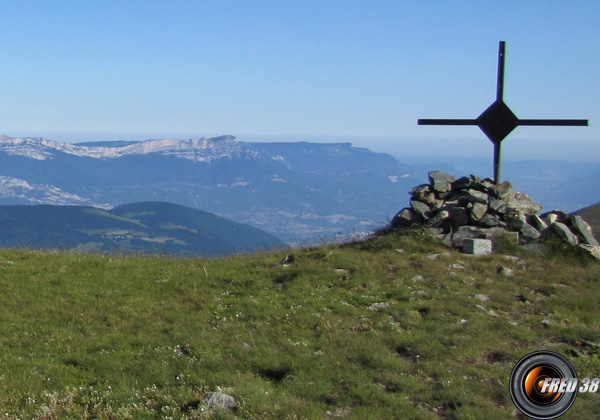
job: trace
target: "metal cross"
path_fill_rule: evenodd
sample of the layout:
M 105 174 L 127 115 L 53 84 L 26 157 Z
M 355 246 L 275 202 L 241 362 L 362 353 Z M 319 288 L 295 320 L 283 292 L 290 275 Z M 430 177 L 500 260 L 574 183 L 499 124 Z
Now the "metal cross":
M 418 119 L 418 125 L 477 125 L 491 141 L 494 145 L 494 179 L 496 183 L 500 183 L 500 171 L 501 167 L 500 160 L 502 140 L 519 125 L 524 126 L 588 126 L 588 120 L 550 119 L 519 119 L 508 107 L 503 101 L 504 75 L 505 47 L 505 41 L 500 41 L 499 46 L 496 101 L 489 106 L 477 119 Z

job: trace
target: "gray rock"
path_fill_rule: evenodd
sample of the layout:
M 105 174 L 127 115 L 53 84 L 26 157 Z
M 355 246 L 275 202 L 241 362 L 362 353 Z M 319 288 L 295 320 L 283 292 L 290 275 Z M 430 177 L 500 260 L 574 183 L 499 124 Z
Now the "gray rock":
M 423 230 L 423 234 L 427 236 L 434 236 L 442 235 L 446 232 L 443 228 L 435 227 L 429 227 L 431 228 L 426 228 Z
M 529 224 L 533 226 L 538 231 L 542 232 L 548 228 L 548 226 L 544 220 L 536 214 L 530 216 L 528 220 Z
M 567 214 L 561 211 L 557 210 L 552 210 L 554 211 L 547 212 L 541 215 L 542 220 L 546 222 L 549 226 L 557 222 L 561 222 L 562 223 L 566 222 L 568 218 Z
M 487 295 L 483 294 L 475 294 L 474 297 L 475 299 L 480 301 L 483 302 L 489 302 L 490 300 L 490 299 Z
M 571 227 L 572 232 L 576 234 L 581 240 L 580 242 L 589 245 L 594 246 L 598 246 L 600 245 L 593 235 L 592 230 L 589 224 L 582 219 L 579 215 L 571 215 L 569 218 L 572 228 Z
M 595 246 L 584 244 L 580 244 L 578 247 L 585 253 L 591 256 L 596 259 L 600 260 L 600 246 Z
M 523 225 L 519 228 L 520 238 L 521 238 L 523 243 L 528 243 L 538 239 L 541 237 L 541 233 L 532 226 L 527 223 L 523 223 Z
M 478 227 L 468 226 L 462 226 L 453 233 L 451 241 L 453 246 L 458 248 L 462 248 L 464 239 L 485 238 L 486 236 L 486 230 Z
M 470 213 L 471 219 L 475 222 L 477 222 L 481 220 L 481 219 L 486 213 L 488 209 L 487 205 L 476 202 L 477 203 L 472 203 L 472 205 L 470 209 Z
M 484 215 L 481 219 L 478 224 L 479 226 L 491 228 L 492 227 L 496 227 L 502 225 L 503 223 L 497 215 L 491 214 L 489 213 Z
M 505 214 L 507 210 L 507 204 L 505 201 L 498 199 L 491 199 L 489 205 L 490 210 L 498 214 Z
M 456 190 L 467 189 L 475 189 L 482 190 L 486 188 L 486 186 L 480 178 L 476 176 L 472 175 L 469 177 L 462 177 L 452 183 L 452 189 Z
M 433 192 L 433 190 L 429 184 L 422 184 L 410 190 L 409 192 L 413 199 L 432 204 L 436 198 Z
M 454 234 L 452 232 L 448 232 L 441 241 L 442 245 L 443 245 L 449 248 L 452 248 L 453 246 L 452 238 Z
M 203 401 L 206 406 L 211 409 L 227 409 L 234 410 L 237 408 L 237 404 L 235 400 L 232 396 L 219 392 L 210 392 L 204 397 Z
M 517 210 L 521 212 L 526 215 L 530 215 L 538 213 L 542 208 L 542 206 L 533 202 L 531 198 L 525 194 L 517 192 L 512 192 L 503 197 L 504 201 L 506 201 L 508 208 Z
M 509 226 L 516 229 L 522 224 L 520 223 L 526 223 L 527 218 L 526 217 L 523 213 L 517 210 L 513 209 L 508 209 L 507 214 L 506 212 L 505 218 L 507 221 Z
M 520 237 L 523 243 L 528 243 L 541 237 L 541 233 L 532 226 L 526 222 L 520 219 L 511 220 L 511 226 L 517 230 L 521 234 Z
M 431 185 L 434 191 L 441 192 L 447 192 L 451 190 L 451 185 L 457 178 L 453 176 L 439 171 L 433 171 L 428 174 Z
M 554 213 L 550 212 L 551 213 L 545 213 L 545 214 L 541 216 L 542 221 L 544 221 L 547 225 L 551 225 L 555 223 L 560 221 L 558 215 Z
M 478 203 L 487 205 L 489 201 L 489 197 L 486 193 L 478 191 L 474 189 L 469 189 L 464 192 L 464 197 L 470 202 L 474 203 Z
M 499 198 L 503 198 L 514 191 L 511 183 L 507 181 L 502 182 L 502 183 L 490 186 L 488 189 L 492 195 Z
M 368 309 L 372 311 L 373 311 L 390 306 L 391 306 L 395 303 L 393 302 L 378 302 L 370 305 L 366 308 Z
M 455 190 L 473 188 L 475 187 L 471 186 L 472 181 L 470 177 L 463 176 L 452 183 L 452 189 Z
M 463 240 L 463 244 L 462 249 L 465 254 L 478 255 L 488 255 L 492 253 L 492 241 L 488 239 L 476 239 L 468 238 Z
M 428 222 L 429 225 L 436 228 L 442 226 L 445 222 L 449 220 L 450 216 L 449 212 L 445 210 L 441 210 L 443 211 L 440 211 L 429 219 Z
M 431 260 L 437 260 L 443 257 L 446 257 L 450 255 L 450 253 L 448 252 L 444 252 L 440 254 L 434 253 L 436 254 L 431 254 L 426 257 L 427 258 Z
M 352 407 L 341 407 L 339 408 L 338 408 L 334 411 L 328 411 L 325 413 L 327 417 L 325 418 L 328 419 L 333 419 L 349 417 L 352 413 L 353 409 Z
M 494 180 L 490 178 L 485 178 L 487 179 L 483 179 L 481 182 L 486 189 L 489 190 L 490 187 L 496 185 Z
M 409 192 L 410 195 L 414 198 L 418 200 L 421 200 L 423 196 L 427 195 L 432 192 L 431 186 L 428 184 L 420 184 L 420 185 L 413 187 Z
M 465 268 L 462 264 L 458 263 L 454 263 L 456 264 L 450 264 L 448 267 L 451 269 L 455 269 L 464 270 Z
M 41 405 L 39 409 L 40 410 L 42 414 L 47 415 L 51 415 L 53 411 L 52 408 L 46 405 Z M 49 417 L 45 417 L 43 418 L 47 418 Z M 52 417 L 54 417 L 53 415 Z
M 431 215 L 431 210 L 428 204 L 415 200 L 411 200 L 410 203 L 413 210 L 420 216 L 425 220 L 428 220 Z
M 491 228 L 480 228 L 483 234 L 485 239 L 490 239 L 493 243 L 500 238 L 507 238 L 516 244 L 520 243 L 519 242 L 519 232 L 512 232 L 508 231 L 504 228 L 500 227 L 495 227 Z
M 421 222 L 420 216 L 411 208 L 405 208 L 396 215 L 392 221 L 392 228 L 398 229 L 403 228 L 409 228 L 419 226 Z
M 505 266 L 499 266 L 497 269 L 497 273 L 508 277 L 513 277 L 515 274 L 513 270 Z
M 440 209 L 442 208 L 444 204 L 444 200 L 442 199 L 434 199 L 431 204 L 432 209 Z
M 463 207 L 469 202 L 460 195 L 453 195 L 453 196 L 445 200 L 442 206 L 443 209 L 445 209 L 449 210 L 453 208 L 459 207 Z
M 560 222 L 555 222 L 551 227 L 552 232 L 554 232 L 558 237 L 567 242 L 573 245 L 577 245 L 579 242 L 577 236 L 572 233 L 566 225 Z

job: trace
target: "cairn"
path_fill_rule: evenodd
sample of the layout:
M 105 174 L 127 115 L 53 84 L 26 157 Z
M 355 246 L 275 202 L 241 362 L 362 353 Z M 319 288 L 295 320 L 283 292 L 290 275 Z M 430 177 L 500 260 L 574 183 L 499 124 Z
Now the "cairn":
M 414 187 L 410 192 L 411 197 L 410 206 L 403 209 L 392 220 L 392 228 L 397 229 L 422 228 L 426 234 L 439 237 L 445 245 L 461 249 L 466 239 L 493 239 L 503 236 L 509 235 L 519 244 L 528 244 L 550 235 L 554 235 L 600 259 L 600 245 L 594 237 L 590 226 L 579 215 L 570 215 L 557 210 L 538 215 L 542 207 L 525 194 L 515 191 L 508 180 L 497 185 L 490 179 L 482 179 L 474 175 L 460 178 L 438 171 L 429 172 L 429 183 Z

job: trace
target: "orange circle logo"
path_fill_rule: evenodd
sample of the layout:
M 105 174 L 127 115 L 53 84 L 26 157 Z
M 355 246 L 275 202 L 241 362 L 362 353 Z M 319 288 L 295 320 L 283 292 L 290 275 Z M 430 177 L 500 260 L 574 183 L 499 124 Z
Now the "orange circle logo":
M 509 385 L 511 397 L 516 407 L 524 414 L 534 419 L 546 420 L 555 418 L 565 413 L 572 405 L 577 395 L 578 382 L 575 370 L 569 362 L 562 356 L 556 353 L 548 351 L 538 351 L 527 355 L 517 362 L 511 374 Z

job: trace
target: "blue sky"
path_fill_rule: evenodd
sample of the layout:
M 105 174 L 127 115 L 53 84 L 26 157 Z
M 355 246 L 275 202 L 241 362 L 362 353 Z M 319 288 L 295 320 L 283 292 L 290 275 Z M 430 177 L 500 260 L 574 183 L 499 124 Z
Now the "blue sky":
M 434 144 L 452 144 L 468 153 L 488 153 L 492 145 L 476 127 L 417 127 L 417 118 L 476 118 L 495 98 L 498 41 L 507 40 L 505 101 L 519 118 L 588 118 L 591 127 L 548 128 L 518 127 L 504 143 L 530 142 L 528 146 L 563 153 L 600 159 L 600 81 L 600 4 L 597 0 L 561 1 L 364 1 L 342 0 L 220 1 L 0 0 L 0 47 L 3 59 L 0 69 L 0 135 L 39 136 L 66 141 L 112 139 L 135 139 L 233 134 L 241 140 L 350 140 L 359 145 L 379 150 L 399 148 L 418 154 L 430 152 Z M 549 140 L 548 148 L 539 139 Z

